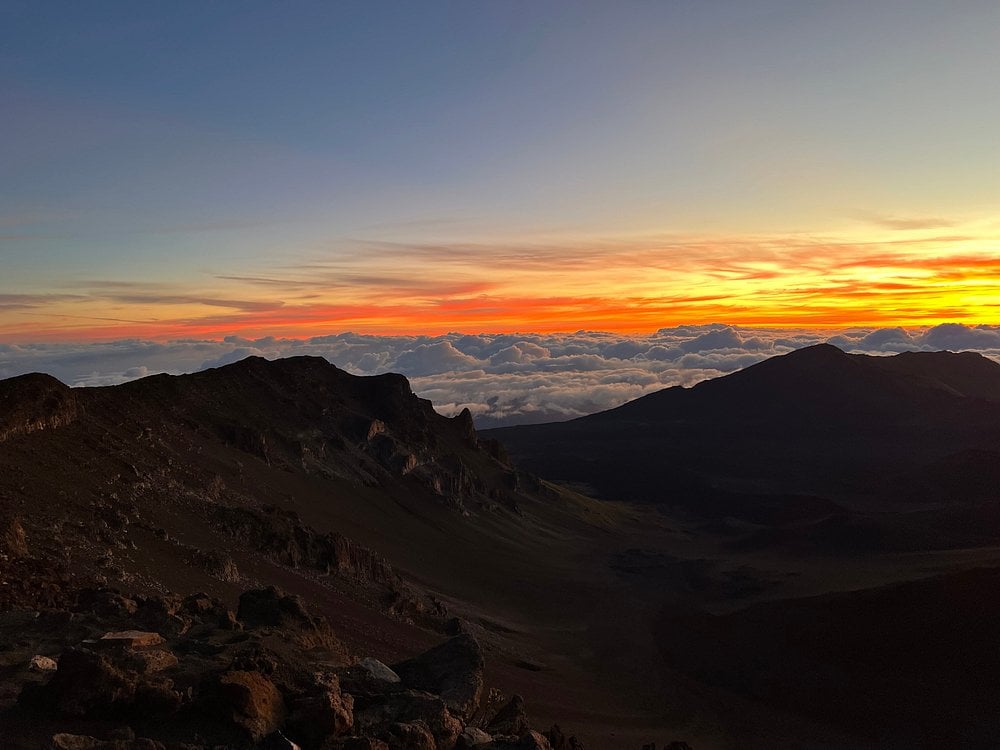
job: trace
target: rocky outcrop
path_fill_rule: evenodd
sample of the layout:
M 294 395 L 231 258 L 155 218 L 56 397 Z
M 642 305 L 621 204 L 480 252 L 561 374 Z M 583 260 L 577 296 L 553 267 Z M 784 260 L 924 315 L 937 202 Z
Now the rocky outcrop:
M 62 427 L 71 423 L 78 417 L 80 411 L 78 401 L 73 391 L 55 378 L 39 373 L 33 373 L 0 381 L 0 444 L 15 437 L 44 430 Z
M 296 698 L 292 703 L 287 728 L 289 734 L 308 747 L 318 747 L 327 737 L 338 737 L 350 734 L 354 726 L 354 699 L 352 695 L 341 690 L 339 680 L 336 675 L 329 675 L 317 680 L 311 693 Z
M 486 730 L 494 734 L 519 737 L 531 728 L 525 710 L 523 698 L 519 695 L 514 695 L 505 705 L 501 707 L 495 715 L 486 725 Z
M 393 669 L 407 687 L 438 694 L 454 714 L 462 718 L 471 717 L 478 708 L 483 687 L 484 657 L 480 645 L 472 635 L 460 634 L 419 656 L 395 665 Z
M 320 647 L 331 648 L 339 645 L 325 618 L 315 617 L 309 613 L 300 597 L 287 595 L 275 586 L 269 588 L 246 591 L 241 595 L 237 617 L 247 629 L 268 628 L 278 628 L 290 634 L 299 645 L 305 648 L 315 648 Z
M 17 704 L 5 717 L 51 729 L 51 746 L 71 750 L 154 750 L 161 747 L 207 750 L 220 747 L 298 750 L 363 750 L 548 749 L 548 740 L 523 723 L 523 703 L 518 699 L 497 715 L 501 732 L 483 732 L 477 707 L 482 689 L 483 657 L 479 644 L 464 633 L 391 668 L 371 657 L 349 660 L 315 640 L 317 633 L 333 636 L 326 619 L 310 614 L 302 600 L 273 587 L 243 592 L 237 617 L 209 595 L 133 597 L 108 588 L 78 591 L 76 611 L 33 618 L 0 611 L 0 643 L 15 633 L 29 642 L 41 636 L 50 644 L 61 633 L 68 646 L 55 661 L 35 660 L 54 670 L 33 672 L 26 666 L 35 650 L 22 657 L 24 679 Z M 303 635 L 314 640 L 308 655 L 302 650 Z M 0 673 L 0 694 L 10 691 Z M 497 702 L 488 701 L 487 716 Z
M 293 567 L 303 566 L 336 573 L 346 578 L 392 586 L 402 586 L 402 581 L 383 556 L 337 533 L 321 534 L 303 523 L 297 513 L 269 505 L 260 510 L 220 506 L 211 510 L 213 520 L 227 534 Z
M 244 730 L 250 742 L 258 742 L 283 726 L 286 716 L 286 710 L 283 698 L 275 685 L 265 676 L 258 672 L 242 671 L 232 671 L 221 675 L 218 679 L 217 688 L 209 700 L 218 700 L 217 709 L 230 719 L 237 728 Z

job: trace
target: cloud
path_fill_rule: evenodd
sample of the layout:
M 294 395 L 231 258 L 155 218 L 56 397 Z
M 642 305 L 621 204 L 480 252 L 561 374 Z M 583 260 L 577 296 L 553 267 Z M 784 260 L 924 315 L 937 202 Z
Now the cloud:
M 954 323 L 945 323 L 930 328 L 922 338 L 922 342 L 930 347 L 950 350 L 987 349 L 993 349 L 1000 348 L 1000 326 L 989 326 L 983 325 L 972 327 Z
M 480 426 L 570 419 L 610 408 L 667 386 L 686 386 L 744 368 L 772 356 L 826 340 L 849 352 L 876 354 L 944 349 L 979 351 L 1000 361 L 1000 327 L 948 323 L 926 328 L 860 328 L 835 331 L 750 328 L 717 324 L 665 327 L 646 335 L 623 335 L 603 332 L 491 334 L 450 333 L 438 336 L 383 336 L 348 332 L 303 339 L 229 336 L 221 340 L 188 339 L 165 342 L 132 339 L 90 344 L 0 344 L 0 378 L 32 371 L 45 371 L 74 386 L 110 385 L 161 372 L 177 374 L 221 366 L 251 355 L 272 359 L 300 355 L 320 356 L 351 373 L 367 375 L 393 371 L 409 376 L 415 393 L 431 400 L 439 411 L 450 415 L 468 407 Z
M 944 228 L 954 226 L 955 222 L 941 217 L 927 216 L 922 217 L 916 216 L 905 217 L 899 216 L 890 216 L 868 213 L 861 213 L 862 218 L 872 225 L 891 230 L 920 230 Z

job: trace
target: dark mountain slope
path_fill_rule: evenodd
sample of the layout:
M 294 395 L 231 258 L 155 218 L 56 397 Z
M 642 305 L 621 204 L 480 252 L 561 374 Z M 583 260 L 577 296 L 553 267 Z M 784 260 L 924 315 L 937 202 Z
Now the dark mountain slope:
M 975 354 L 913 353 L 891 357 L 851 356 L 830 345 L 818 345 L 764 361 L 743 371 L 688 388 L 672 388 L 645 396 L 618 408 L 565 423 L 508 428 L 484 432 L 501 440 L 520 465 L 545 476 L 584 483 L 604 497 L 692 506 L 704 504 L 706 492 L 720 490 L 775 494 L 824 495 L 839 501 L 872 494 L 877 478 L 913 472 L 925 464 L 970 449 L 991 450 L 1000 444 L 1000 365 Z
M 535 720 L 581 726 L 596 741 L 632 728 L 636 748 L 663 719 L 641 676 L 602 664 L 624 623 L 588 624 L 603 617 L 588 603 L 610 599 L 629 609 L 604 564 L 609 548 L 617 548 L 617 530 L 634 522 L 626 511 L 552 489 L 510 467 L 496 443 L 478 438 L 467 413 L 446 419 L 413 394 L 402 376 L 354 377 L 315 357 L 275 361 L 253 359 L 190 376 L 157 376 L 116 387 L 71 389 L 43 374 L 0 382 L 0 736 L 24 681 L 45 681 L 26 666 L 33 653 L 55 657 L 110 621 L 90 609 L 93 589 L 104 603 L 136 601 L 204 592 L 235 611 L 241 591 L 273 585 L 303 598 L 312 611 L 328 619 L 340 644 L 335 655 L 309 654 L 310 659 L 374 657 L 390 663 L 410 657 L 460 629 L 475 635 L 486 653 L 486 687 L 523 695 Z M 20 619 L 42 610 L 60 624 L 41 640 L 22 628 Z M 219 645 L 196 631 L 182 641 L 203 663 Z M 21 716 L 40 733 L 67 724 Z M 116 628 L 137 627 L 127 616 Z M 219 634 L 228 642 L 245 636 Z

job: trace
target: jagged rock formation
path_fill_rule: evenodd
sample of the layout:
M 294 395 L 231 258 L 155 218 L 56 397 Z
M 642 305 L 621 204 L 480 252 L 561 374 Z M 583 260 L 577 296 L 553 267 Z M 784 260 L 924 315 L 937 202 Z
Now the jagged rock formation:
M 403 663 L 404 681 L 384 679 L 389 668 L 372 671 L 370 659 L 360 661 L 345 653 L 325 619 L 312 615 L 300 599 L 273 588 L 244 591 L 236 617 L 219 601 L 203 596 L 127 596 L 108 589 L 80 589 L 72 610 L 51 611 L 45 623 L 33 622 L 16 609 L 0 614 L 0 640 L 13 633 L 52 652 L 52 669 L 33 669 L 40 656 L 25 661 L 23 668 L 0 678 L 0 693 L 17 695 L 15 704 L 0 708 L 7 747 L 31 747 L 40 736 L 53 748 L 172 748 L 199 749 L 299 747 L 303 750 L 368 747 L 450 750 L 457 747 L 502 748 L 550 748 L 549 741 L 523 723 L 503 726 L 503 736 L 467 723 L 467 713 L 474 711 L 482 682 L 483 653 L 475 639 L 461 635 Z M 139 630 L 154 623 L 160 630 Z

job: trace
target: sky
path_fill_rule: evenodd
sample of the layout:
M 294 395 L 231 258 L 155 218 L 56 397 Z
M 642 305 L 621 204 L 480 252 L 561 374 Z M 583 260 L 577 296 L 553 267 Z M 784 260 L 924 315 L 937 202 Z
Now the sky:
M 0 19 L 0 341 L 13 343 L 278 336 L 303 338 L 349 331 L 379 335 L 596 330 L 649 333 L 665 326 L 710 323 L 768 327 L 927 326 L 942 322 L 997 323 L 1000 262 L 1000 5 L 990 0 L 825 2 L 770 0 L 623 2 L 48 2 L 4 0 Z
M 870 353 L 947 347 L 976 349 L 996 358 L 1000 268 L 1000 5 L 992 0 L 843 0 L 662 0 L 658 2 L 381 2 L 49 2 L 6 0 L 0 5 L 0 377 L 44 369 L 75 385 L 108 384 L 155 372 L 188 372 L 248 355 L 318 354 L 355 373 L 402 371 L 442 410 L 469 406 L 481 421 L 575 416 L 666 385 L 689 384 L 819 340 Z

